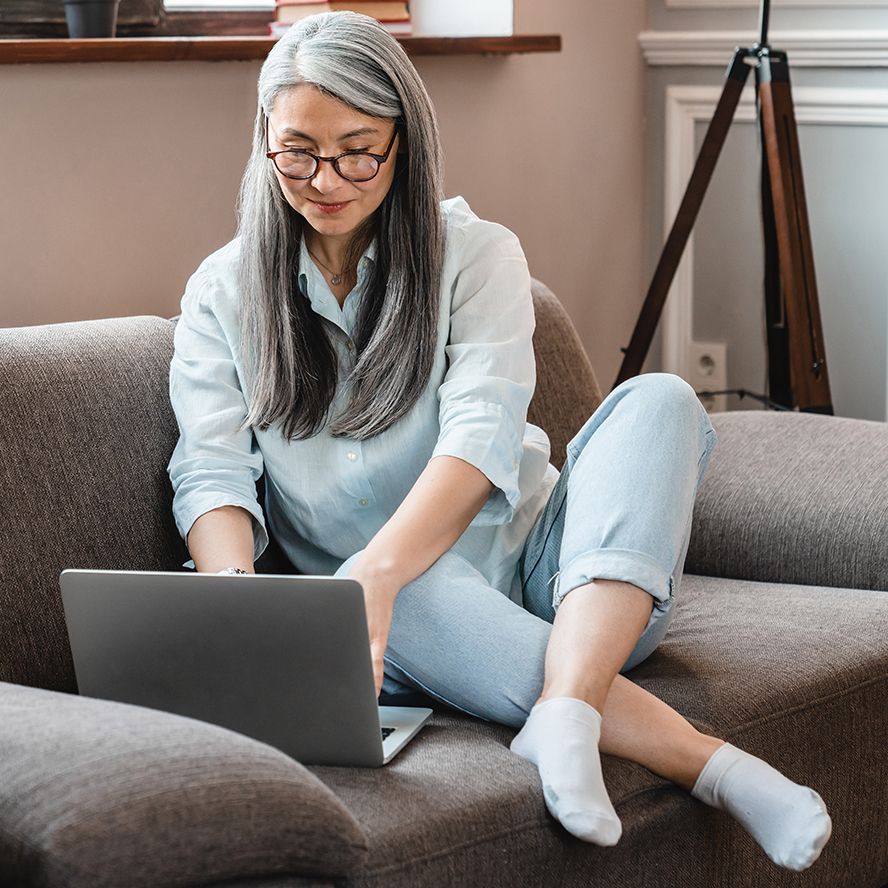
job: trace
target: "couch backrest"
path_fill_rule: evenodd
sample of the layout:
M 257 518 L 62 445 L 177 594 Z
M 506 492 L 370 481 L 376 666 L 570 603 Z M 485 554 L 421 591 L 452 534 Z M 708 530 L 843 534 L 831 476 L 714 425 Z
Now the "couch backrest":
M 168 367 L 172 349 L 173 323 L 158 318 L 144 317 L 0 330 L 0 502 L 4 519 L 0 537 L 0 676 L 2 680 L 60 690 L 76 689 L 59 593 L 58 575 L 66 567 L 114 569 L 175 569 L 186 557 L 171 517 L 171 495 L 166 466 L 178 434 L 168 397 Z
M 567 444 L 585 423 L 600 403 L 601 395 L 594 372 L 577 333 L 564 308 L 549 288 L 535 279 L 531 285 L 536 319 L 536 329 L 533 340 L 537 369 L 537 387 L 529 409 L 529 421 L 545 430 L 550 438 L 552 463 L 560 469 L 565 458 Z
M 178 434 L 168 395 L 168 372 L 175 323 L 155 317 L 138 317 L 0 330 L 0 506 L 4 523 L 0 535 L 0 680 L 71 692 L 76 688 L 57 580 L 63 568 L 175 570 L 188 558 L 172 519 L 172 496 L 166 468 Z M 533 290 L 537 327 L 534 339 L 538 369 L 537 392 L 531 405 L 530 420 L 550 433 L 554 462 L 560 467 L 567 443 L 598 404 L 599 394 L 594 375 L 573 326 L 552 292 L 536 281 Z

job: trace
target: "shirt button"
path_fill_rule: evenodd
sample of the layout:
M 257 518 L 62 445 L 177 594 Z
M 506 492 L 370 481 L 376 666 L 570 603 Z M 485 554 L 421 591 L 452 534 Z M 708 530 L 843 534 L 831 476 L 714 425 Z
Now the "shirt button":
M 519 462 L 518 460 L 514 460 L 513 465 L 514 469 L 517 470 L 519 469 Z
M 355 462 L 358 458 L 356 453 L 352 451 L 347 453 L 347 459 L 352 462 Z
M 349 339 L 346 343 L 346 347 L 349 352 L 350 352 L 354 351 L 355 347 L 354 342 L 350 340 Z
M 358 500 L 358 505 L 362 507 L 366 507 L 369 506 L 369 502 L 366 498 L 362 498 Z

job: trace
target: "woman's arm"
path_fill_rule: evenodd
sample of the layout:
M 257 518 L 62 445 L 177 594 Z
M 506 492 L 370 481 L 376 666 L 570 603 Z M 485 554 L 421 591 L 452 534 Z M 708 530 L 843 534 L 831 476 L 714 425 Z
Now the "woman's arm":
M 460 198 L 445 204 L 448 215 L 448 255 L 442 287 L 451 295 L 440 328 L 447 331 L 445 375 L 437 390 L 439 434 L 431 459 L 391 519 L 381 528 L 348 573 L 364 586 L 377 690 L 382 684 L 384 655 L 396 595 L 454 545 L 473 521 L 481 525 L 507 524 L 520 500 L 519 468 L 524 455 L 523 445 L 527 408 L 533 392 L 535 372 L 532 338 L 534 323 L 529 268 L 516 236 L 500 226 L 479 220 Z
M 472 465 L 456 457 L 440 456 L 431 460 L 391 519 L 377 533 L 349 572 L 349 577 L 360 582 L 364 591 L 377 693 L 381 690 L 383 675 L 383 658 L 390 629 L 395 599 L 402 588 L 421 574 L 454 545 L 481 509 L 494 487 L 486 476 Z
M 235 506 L 224 506 L 205 513 L 195 520 L 187 536 L 187 544 L 198 572 L 216 573 L 230 567 L 239 568 L 250 573 L 254 572 L 254 547 L 252 517 L 245 509 Z
M 237 272 L 240 248 L 236 240 L 208 258 L 189 280 L 181 304 L 182 313 L 175 330 L 175 350 L 170 366 L 170 397 L 181 433 L 168 467 L 174 494 L 173 509 L 178 529 L 186 539 L 199 571 L 220 570 L 233 565 L 248 570 L 266 542 L 263 513 L 256 496 L 256 482 L 263 472 L 263 460 L 250 429 L 242 426 L 247 412 L 238 357 L 240 337 Z M 224 505 L 252 514 L 252 529 L 243 515 L 234 537 L 229 523 L 222 521 Z M 256 541 L 245 549 L 246 529 L 250 529 Z M 240 540 L 236 547 L 229 539 Z

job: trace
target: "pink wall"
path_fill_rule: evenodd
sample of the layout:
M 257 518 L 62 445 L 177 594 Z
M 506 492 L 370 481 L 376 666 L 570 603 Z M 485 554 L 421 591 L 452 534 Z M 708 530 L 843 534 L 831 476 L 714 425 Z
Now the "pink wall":
M 179 63 L 4 66 L 0 81 L 0 193 L 3 229 L 0 238 L 0 325 L 10 326 L 139 313 L 174 315 L 186 278 L 208 252 L 225 242 L 234 231 L 234 200 L 249 144 L 258 63 Z M 552 287 L 568 307 L 605 387 L 611 385 L 644 292 L 644 71 L 636 36 L 646 23 L 645 0 L 606 3 L 599 0 L 515 0 L 515 33 L 561 33 L 563 53 L 499 57 L 418 57 L 416 63 L 438 108 L 447 157 L 447 193 L 464 195 L 479 214 L 506 224 L 521 237 L 534 274 Z

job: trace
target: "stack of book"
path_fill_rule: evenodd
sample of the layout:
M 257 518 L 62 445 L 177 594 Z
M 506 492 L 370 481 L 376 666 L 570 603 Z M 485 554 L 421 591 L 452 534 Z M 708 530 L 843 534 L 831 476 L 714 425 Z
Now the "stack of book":
M 274 37 L 280 37 L 290 25 L 306 17 L 320 13 L 338 11 L 352 11 L 361 13 L 377 19 L 393 36 L 409 36 L 412 32 L 411 23 L 407 0 L 276 0 L 275 9 L 275 20 L 269 24 L 269 34 Z

